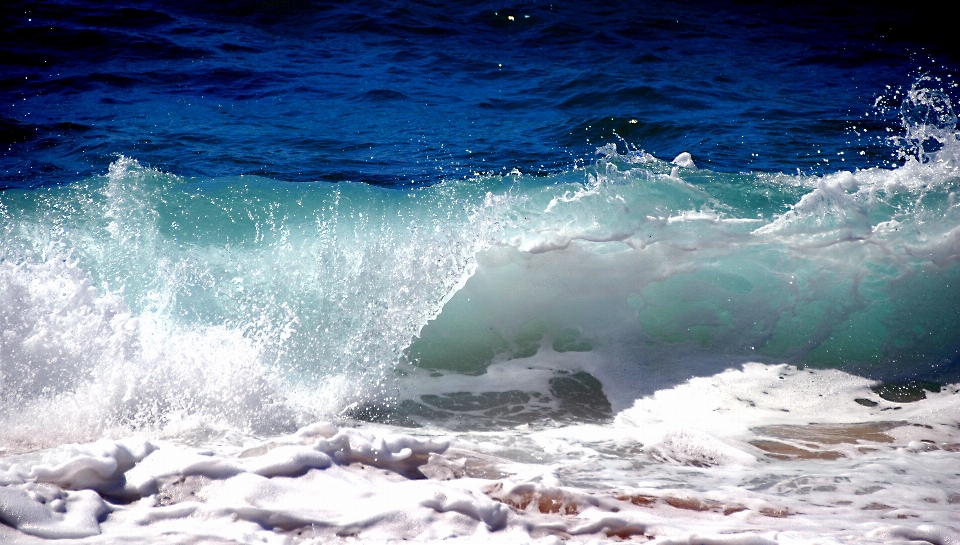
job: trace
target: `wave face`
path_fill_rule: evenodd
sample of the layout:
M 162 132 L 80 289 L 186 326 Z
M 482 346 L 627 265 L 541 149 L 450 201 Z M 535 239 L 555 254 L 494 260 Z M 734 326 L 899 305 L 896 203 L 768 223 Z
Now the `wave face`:
M 409 387 L 406 409 L 412 415 L 450 418 L 458 411 L 515 423 L 542 418 L 596 418 L 629 408 L 635 400 L 697 376 L 713 375 L 730 366 L 755 361 L 839 369 L 883 381 L 955 380 L 960 346 L 960 294 L 960 216 L 956 118 L 946 95 L 922 79 L 905 95 L 902 108 L 904 135 L 900 140 L 904 166 L 892 170 L 876 168 L 814 176 L 755 173 L 730 174 L 697 169 L 686 153 L 667 163 L 639 150 L 608 145 L 597 150 L 601 158 L 590 168 L 556 177 L 550 184 L 507 192 L 512 200 L 500 233 L 478 257 L 478 270 L 405 352 L 405 361 L 431 371 L 439 382 L 427 395 Z M 472 387 L 438 378 L 446 373 L 478 376 Z M 466 396 L 449 394 L 459 387 L 474 392 Z
M 549 177 L 491 176 L 399 191 L 362 184 L 291 184 L 251 176 L 198 181 L 160 172 L 121 157 L 106 174 L 67 186 L 0 193 L 0 324 L 4 429 L 12 436 L 92 437 L 112 429 L 223 426 L 267 433 L 288 430 L 314 418 L 346 415 L 375 419 L 397 409 L 419 418 L 444 417 L 458 402 L 449 395 L 468 391 L 497 403 L 535 403 L 537 394 L 551 393 L 562 412 L 604 416 L 661 387 L 734 363 L 761 361 L 839 368 L 875 378 L 934 377 L 954 368 L 960 343 L 960 161 L 960 142 L 949 121 L 922 124 L 908 124 L 906 140 L 917 143 L 903 167 L 807 176 L 757 173 L 731 174 L 698 169 L 688 155 L 667 163 L 634 148 L 600 147 L 594 164 Z M 937 94 L 916 87 L 911 106 L 943 120 L 952 112 Z M 491 367 L 533 372 L 525 389 L 482 382 Z M 577 410 L 564 401 L 595 397 Z
M 537 351 L 604 353 L 591 372 L 607 379 L 614 390 L 619 381 L 609 369 L 641 367 L 656 375 L 691 361 L 714 360 L 719 365 L 752 360 L 838 368 L 885 380 L 932 373 L 954 365 L 960 345 L 960 296 L 955 288 L 960 272 L 960 217 L 955 195 L 960 185 L 953 160 L 914 161 L 897 170 L 874 169 L 813 177 L 755 174 L 735 175 L 680 168 L 641 154 L 617 154 L 611 145 L 594 167 L 576 175 L 586 178 L 584 183 L 562 183 L 522 192 L 494 245 L 480 254 L 478 271 L 407 351 L 407 357 L 426 368 L 480 374 L 494 361 L 532 357 Z M 628 384 L 624 393 L 629 400 L 636 398 L 638 384 Z

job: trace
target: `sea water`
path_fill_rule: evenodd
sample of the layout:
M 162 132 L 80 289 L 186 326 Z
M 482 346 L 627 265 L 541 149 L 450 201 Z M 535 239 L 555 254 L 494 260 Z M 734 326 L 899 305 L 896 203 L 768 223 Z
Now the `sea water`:
M 59 2 L 4 7 L 4 144 L 0 221 L 0 540 L 14 542 L 296 543 L 433 541 L 527 543 L 642 541 L 665 543 L 960 543 L 960 375 L 960 156 L 949 51 L 935 36 L 911 36 L 910 14 L 824 7 L 763 9 L 698 6 L 464 5 L 237 3 L 208 9 L 155 3 L 110 7 Z M 920 56 L 927 47 L 948 60 Z

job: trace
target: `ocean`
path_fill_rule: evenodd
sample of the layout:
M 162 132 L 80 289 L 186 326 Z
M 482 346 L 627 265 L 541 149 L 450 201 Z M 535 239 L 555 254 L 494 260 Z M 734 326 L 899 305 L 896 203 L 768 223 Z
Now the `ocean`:
M 960 140 L 956 111 L 960 57 L 949 22 L 908 6 L 844 3 L 577 3 L 233 1 L 201 5 L 157 0 L 125 3 L 13 0 L 0 11 L 0 543 L 121 543 L 606 543 L 713 544 L 960 543 Z

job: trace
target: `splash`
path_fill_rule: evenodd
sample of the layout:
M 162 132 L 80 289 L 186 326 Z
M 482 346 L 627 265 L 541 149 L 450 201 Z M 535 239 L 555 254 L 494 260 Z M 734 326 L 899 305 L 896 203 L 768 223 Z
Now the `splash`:
M 895 138 L 893 142 L 897 146 L 901 159 L 914 159 L 921 163 L 943 163 L 956 164 L 958 148 L 957 119 L 950 97 L 941 86 L 943 82 L 930 76 L 922 76 L 904 94 L 900 109 L 900 117 L 904 134 Z
M 229 428 L 272 434 L 320 416 L 335 416 L 352 404 L 389 399 L 394 365 L 403 349 L 475 268 L 474 256 L 495 226 L 488 219 L 497 199 L 464 202 L 445 188 L 401 193 L 358 185 L 284 184 L 262 179 L 237 179 L 199 183 L 145 168 L 123 157 L 111 165 L 108 175 L 66 188 L 3 193 L 3 245 L 0 249 L 0 321 L 5 441 L 19 443 L 91 439 L 117 430 L 146 428 L 178 434 L 194 427 L 201 434 Z M 423 201 L 430 214 L 424 217 L 409 205 Z

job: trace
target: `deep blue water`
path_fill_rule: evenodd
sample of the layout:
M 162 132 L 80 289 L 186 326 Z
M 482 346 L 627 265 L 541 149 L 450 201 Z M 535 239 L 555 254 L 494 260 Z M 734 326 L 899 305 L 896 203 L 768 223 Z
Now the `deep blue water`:
M 12 0 L 0 9 L 0 188 L 71 182 L 103 171 L 120 153 L 177 175 L 209 177 L 256 174 L 287 181 L 356 181 L 384 185 L 423 184 L 488 172 L 558 173 L 593 159 L 593 150 L 605 142 L 628 143 L 664 159 L 689 150 L 698 164 L 716 171 L 822 172 L 894 164 L 898 158 L 885 130 L 899 128 L 896 89 L 907 88 L 919 74 L 950 75 L 957 59 L 949 27 L 934 16 L 903 6 L 869 6 L 832 2 L 805 4 L 602 2 L 315 2 L 292 0 L 197 3 L 152 1 L 98 2 Z M 874 106 L 880 96 L 892 97 L 885 109 Z

